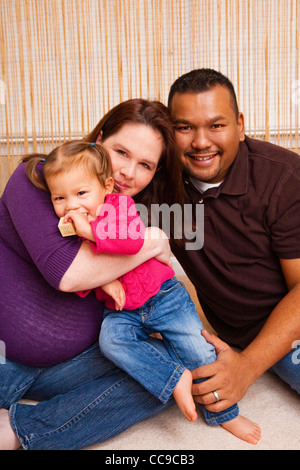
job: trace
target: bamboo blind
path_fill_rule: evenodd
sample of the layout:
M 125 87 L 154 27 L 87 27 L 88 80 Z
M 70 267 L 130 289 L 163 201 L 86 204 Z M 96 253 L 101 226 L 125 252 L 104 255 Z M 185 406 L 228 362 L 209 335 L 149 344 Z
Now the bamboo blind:
M 236 89 L 240 108 L 244 112 L 248 135 L 269 140 L 299 152 L 300 75 L 299 51 L 300 0 L 0 0 L 0 150 L 0 195 L 9 176 L 17 164 L 20 155 L 33 151 L 48 151 L 59 143 L 72 138 L 80 138 L 91 130 L 105 112 L 120 101 L 134 97 L 157 99 L 166 102 L 170 85 L 180 75 L 194 68 L 211 67 L 221 71 L 232 80 Z

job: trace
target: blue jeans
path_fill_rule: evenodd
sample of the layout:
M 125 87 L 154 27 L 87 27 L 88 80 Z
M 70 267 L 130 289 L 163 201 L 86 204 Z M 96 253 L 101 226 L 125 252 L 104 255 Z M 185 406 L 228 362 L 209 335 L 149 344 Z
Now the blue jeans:
M 168 401 L 185 369 L 192 370 L 202 365 L 216 361 L 216 355 L 213 346 L 208 343 L 201 334 L 203 327 L 197 313 L 196 308 L 183 284 L 173 277 L 162 284 L 160 291 L 152 297 L 139 309 L 118 311 L 105 309 L 104 318 L 101 328 L 100 337 L 100 348 L 106 357 L 128 373 L 164 404 Z M 211 412 L 202 407 L 207 424 L 221 424 L 231 420 L 238 415 L 238 406 L 235 405 L 219 413 Z M 149 335 L 154 332 L 162 333 L 165 349 L 159 349 L 147 340 Z
M 159 413 L 175 404 L 172 400 L 168 404 L 164 405 L 149 393 L 129 376 L 100 354 L 98 343 L 81 354 L 66 362 L 55 366 L 44 368 L 27 367 L 7 360 L 5 364 L 0 364 L 0 408 L 9 409 L 11 424 L 24 449 L 33 450 L 70 450 L 81 449 L 95 443 L 107 440 L 120 433 L 136 423 Z M 29 405 L 16 403 L 22 398 L 27 398 L 35 400 L 44 400 L 36 405 Z

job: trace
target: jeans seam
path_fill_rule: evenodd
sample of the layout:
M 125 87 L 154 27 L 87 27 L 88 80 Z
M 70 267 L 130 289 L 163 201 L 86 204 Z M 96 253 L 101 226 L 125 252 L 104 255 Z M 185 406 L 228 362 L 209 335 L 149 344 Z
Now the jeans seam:
M 165 399 L 163 399 L 163 395 L 164 395 L 166 391 L 173 379 L 175 375 L 181 367 L 179 364 L 178 364 L 176 368 L 173 372 L 173 373 L 170 378 L 168 382 L 159 397 L 159 399 L 164 403 L 168 400 L 170 396 L 173 392 L 174 388 L 171 392 L 171 394 L 169 391 L 167 398 Z M 182 373 L 179 378 L 180 380 Z M 178 384 L 178 381 L 177 382 Z
M 33 441 L 35 438 L 39 438 L 51 435 L 60 433 L 67 429 L 71 426 L 78 421 L 89 412 L 111 393 L 114 390 L 121 385 L 121 383 L 129 379 L 128 375 L 114 384 L 102 393 L 90 403 L 87 405 L 79 412 L 71 418 L 66 422 L 57 428 L 46 432 L 42 434 L 35 433 L 23 436 L 23 437 L 19 434 L 15 418 L 14 419 L 15 411 L 15 407 L 19 405 L 17 403 L 11 406 L 11 423 L 13 428 L 23 447 L 27 450 L 28 448 L 27 442 Z
M 11 405 L 13 397 L 20 394 L 21 391 L 24 390 L 26 392 L 36 380 L 37 378 L 40 374 L 41 369 L 38 369 L 38 371 L 35 377 L 30 380 L 25 384 L 21 387 L 15 390 L 14 393 L 9 396 L 9 400 L 6 401 L 2 406 L 2 408 L 6 408 L 7 404 L 10 403 Z M 17 400 L 22 398 L 25 394 L 23 394 L 22 397 L 18 398 Z
M 233 419 L 238 416 L 239 410 L 238 405 L 234 405 L 233 407 L 230 411 L 226 411 L 226 409 L 224 413 L 220 412 L 216 413 L 213 413 L 218 416 L 212 417 L 206 416 L 206 420 L 207 424 L 212 425 L 219 425 L 232 420 Z

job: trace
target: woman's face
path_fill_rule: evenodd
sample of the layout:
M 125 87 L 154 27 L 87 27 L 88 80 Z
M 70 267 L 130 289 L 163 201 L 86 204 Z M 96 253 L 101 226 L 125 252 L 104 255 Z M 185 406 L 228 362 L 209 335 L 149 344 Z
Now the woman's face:
M 133 196 L 137 194 L 145 188 L 151 181 L 157 169 L 159 161 L 163 151 L 163 138 L 159 131 L 155 131 L 151 127 L 141 124 L 128 124 L 123 125 L 118 132 L 103 140 L 101 135 L 97 140 L 97 143 L 101 143 L 106 149 L 110 155 L 115 183 L 121 193 L 126 195 Z

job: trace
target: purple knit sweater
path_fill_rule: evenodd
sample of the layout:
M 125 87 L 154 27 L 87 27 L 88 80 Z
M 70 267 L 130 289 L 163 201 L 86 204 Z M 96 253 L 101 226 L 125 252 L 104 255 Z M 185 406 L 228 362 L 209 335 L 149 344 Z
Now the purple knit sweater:
M 97 341 L 102 317 L 102 306 L 93 293 L 82 299 L 76 293 L 64 293 L 59 291 L 59 284 L 64 274 L 74 259 L 80 247 L 77 237 L 62 238 L 57 227 L 58 221 L 48 194 L 36 188 L 30 183 L 25 174 L 25 164 L 20 164 L 10 179 L 0 200 L 0 340 L 5 341 L 7 358 L 20 363 L 32 366 L 47 366 L 62 362 L 78 354 Z

